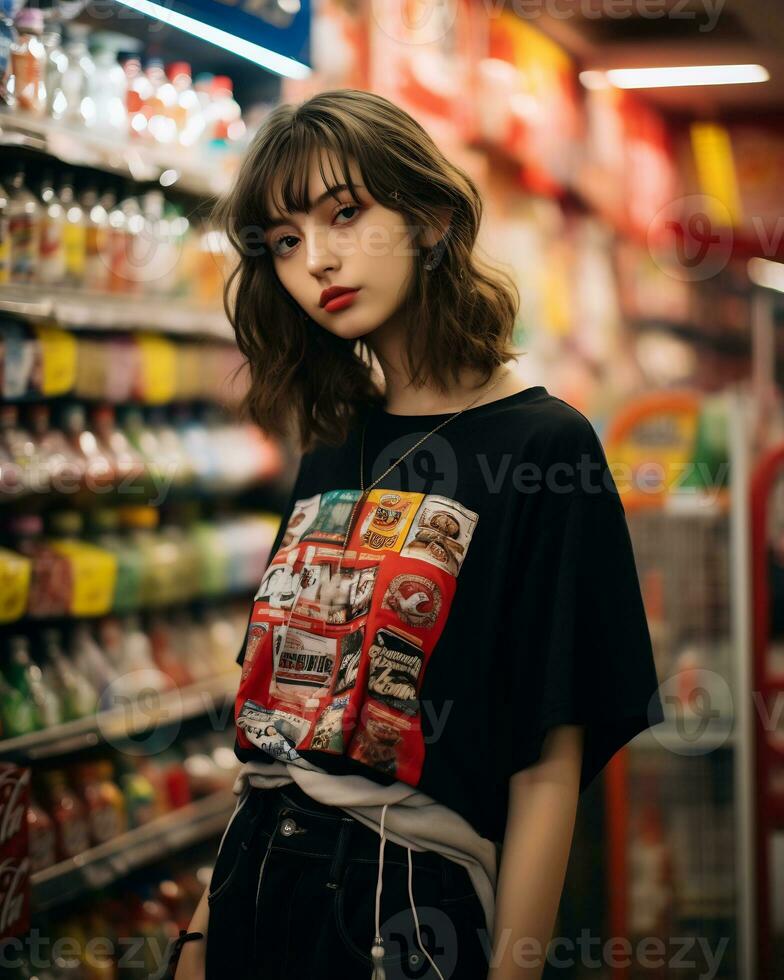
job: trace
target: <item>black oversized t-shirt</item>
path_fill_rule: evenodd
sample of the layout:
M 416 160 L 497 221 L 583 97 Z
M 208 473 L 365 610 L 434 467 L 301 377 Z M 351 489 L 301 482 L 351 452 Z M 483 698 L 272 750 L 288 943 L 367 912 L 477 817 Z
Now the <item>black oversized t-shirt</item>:
M 354 516 L 345 554 L 339 562 L 352 508 L 360 496 L 360 434 L 365 420 L 364 487 L 368 486 L 428 431 L 454 414 L 406 416 L 371 407 L 339 448 L 320 445 L 305 454 L 249 616 L 248 631 L 237 661 L 243 666 L 235 707 L 237 757 L 242 761 L 271 756 L 295 763 L 299 756 L 333 773 L 359 773 L 386 784 L 399 778 L 463 815 L 481 835 L 498 842 L 504 838 L 509 776 L 538 760 L 548 728 L 569 722 L 586 726 L 580 787 L 583 791 L 619 748 L 644 729 L 663 720 L 651 644 L 624 510 L 597 434 L 586 416 L 539 385 L 464 411 L 428 439 L 379 481 Z

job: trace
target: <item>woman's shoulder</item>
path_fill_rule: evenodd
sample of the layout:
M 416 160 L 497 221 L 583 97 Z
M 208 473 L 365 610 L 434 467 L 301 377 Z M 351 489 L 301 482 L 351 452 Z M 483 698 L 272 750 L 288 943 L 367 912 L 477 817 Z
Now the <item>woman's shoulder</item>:
M 513 428 L 522 437 L 524 452 L 549 457 L 574 458 L 585 452 L 593 454 L 602 451 L 600 438 L 591 420 L 579 409 L 567 401 L 548 392 L 544 392 L 542 396 L 527 404 L 523 403 L 517 406 L 520 422 Z

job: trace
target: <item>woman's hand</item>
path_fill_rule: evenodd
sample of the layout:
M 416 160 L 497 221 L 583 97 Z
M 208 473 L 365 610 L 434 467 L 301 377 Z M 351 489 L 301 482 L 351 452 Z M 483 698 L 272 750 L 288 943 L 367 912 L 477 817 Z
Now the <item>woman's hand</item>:
M 188 932 L 197 931 L 203 933 L 203 938 L 191 940 L 183 944 L 173 980 L 205 980 L 206 952 L 207 933 L 209 918 L 209 908 L 207 900 L 209 888 L 209 884 L 205 889 L 195 911 L 188 928 Z

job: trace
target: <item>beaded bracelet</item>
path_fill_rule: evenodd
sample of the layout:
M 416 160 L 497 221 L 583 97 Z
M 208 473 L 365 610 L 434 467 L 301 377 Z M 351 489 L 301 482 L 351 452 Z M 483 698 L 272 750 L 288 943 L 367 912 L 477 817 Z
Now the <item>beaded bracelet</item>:
M 184 943 L 189 941 L 203 938 L 204 934 L 200 932 L 188 932 L 184 929 L 180 929 L 178 938 L 176 939 L 169 959 L 168 968 L 167 980 L 174 980 L 177 966 Z

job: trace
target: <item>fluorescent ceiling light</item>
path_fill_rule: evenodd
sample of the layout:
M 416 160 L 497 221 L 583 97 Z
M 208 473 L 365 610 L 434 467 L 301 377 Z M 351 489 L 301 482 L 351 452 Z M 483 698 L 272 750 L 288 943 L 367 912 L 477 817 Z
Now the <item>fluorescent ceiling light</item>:
M 579 77 L 582 84 L 588 88 L 599 88 L 599 75 L 603 75 L 606 82 L 615 87 L 624 89 L 757 83 L 769 80 L 769 72 L 760 64 L 730 64 L 724 65 L 690 66 L 613 69 L 602 72 L 592 71 L 581 72 Z
M 116 0 L 124 5 L 163 22 L 249 60 L 277 74 L 294 79 L 306 78 L 311 74 L 311 70 L 307 65 L 205 23 L 150 0 Z
M 760 257 L 756 257 L 749 260 L 747 264 L 747 272 L 750 280 L 756 285 L 784 292 L 784 264 Z

